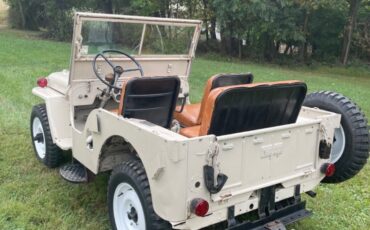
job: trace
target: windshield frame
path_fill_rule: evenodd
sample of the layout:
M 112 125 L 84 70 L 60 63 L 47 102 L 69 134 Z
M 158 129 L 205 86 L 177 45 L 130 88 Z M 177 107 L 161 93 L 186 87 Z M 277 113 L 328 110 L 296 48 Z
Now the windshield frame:
M 132 56 L 140 58 L 141 57 L 146 58 L 150 57 L 159 58 L 193 58 L 195 54 L 196 47 L 200 34 L 202 23 L 200 20 L 177 19 L 171 18 L 163 18 L 151 17 L 135 16 L 119 15 L 107 14 L 87 13 L 83 13 L 77 12 L 75 15 L 75 27 L 74 42 L 75 46 L 74 52 L 74 56 L 77 60 L 88 59 L 92 58 L 97 54 L 84 54 L 82 51 L 82 45 L 83 41 L 82 32 L 82 26 L 85 21 L 107 22 L 128 23 L 142 25 L 142 29 L 139 47 L 137 54 L 132 54 Z M 180 27 L 190 27 L 195 28 L 191 37 L 190 46 L 188 49 L 188 53 L 176 54 L 142 54 L 142 49 L 145 42 L 145 34 L 147 25 L 169 26 Z M 111 57 L 115 58 L 118 56 L 113 56 Z

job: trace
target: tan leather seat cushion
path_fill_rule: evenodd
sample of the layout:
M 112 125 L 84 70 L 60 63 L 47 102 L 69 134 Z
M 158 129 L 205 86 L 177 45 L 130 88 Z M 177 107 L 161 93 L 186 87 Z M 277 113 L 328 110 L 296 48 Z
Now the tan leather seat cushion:
M 246 79 L 250 79 L 247 81 L 251 81 L 253 80 L 253 76 L 249 73 L 247 74 L 217 74 L 209 78 L 206 83 L 203 94 L 203 97 L 201 103 L 192 105 L 186 105 L 182 113 L 175 112 L 174 117 L 179 121 L 182 126 L 187 126 L 185 127 L 191 126 L 198 125 L 202 122 L 201 121 L 206 104 L 209 94 L 211 93 L 214 81 L 223 77 L 225 78 L 225 77 L 229 78 L 229 80 L 234 77 L 239 77 L 234 79 L 240 79 L 241 76 Z M 238 85 L 240 83 L 235 82 L 231 84 L 234 85 L 234 84 Z
M 194 126 L 199 124 L 199 119 L 198 121 L 200 110 L 201 104 L 199 103 L 195 104 L 191 104 L 185 105 L 182 112 L 181 113 L 175 112 L 174 115 L 175 119 L 179 121 L 182 125 L 187 127 L 190 126 Z
M 201 119 L 205 104 L 211 90 L 213 80 L 220 75 L 215 75 L 210 78 L 207 81 L 206 85 L 204 89 L 203 96 L 201 103 L 195 104 L 186 105 L 181 113 L 175 112 L 174 115 L 175 119 L 179 121 L 181 125 L 188 127 L 189 126 L 199 125 L 201 123 Z

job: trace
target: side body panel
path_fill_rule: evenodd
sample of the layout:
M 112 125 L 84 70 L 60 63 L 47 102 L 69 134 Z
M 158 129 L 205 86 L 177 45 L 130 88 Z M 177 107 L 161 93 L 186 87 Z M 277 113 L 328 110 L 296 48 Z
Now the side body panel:
M 177 221 L 186 219 L 187 202 L 186 195 L 187 161 L 187 150 L 188 146 L 186 138 L 158 126 L 138 120 L 124 118 L 103 109 L 96 109 L 91 112 L 87 120 L 83 133 L 73 132 L 73 156 L 90 170 L 94 173 L 98 173 L 102 147 L 108 138 L 115 136 L 122 136 L 135 149 L 144 165 L 149 181 L 151 189 L 154 208 L 158 215 L 168 220 Z M 87 148 L 86 140 L 89 135 L 92 135 L 94 149 Z

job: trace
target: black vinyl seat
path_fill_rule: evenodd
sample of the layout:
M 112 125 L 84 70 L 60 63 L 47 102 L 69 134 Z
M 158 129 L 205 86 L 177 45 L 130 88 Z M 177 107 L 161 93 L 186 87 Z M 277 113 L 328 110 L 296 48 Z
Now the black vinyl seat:
M 205 110 L 203 115 L 201 124 L 196 126 L 183 128 L 179 131 L 183 136 L 192 137 L 213 134 L 218 136 L 223 135 L 260 129 L 288 124 L 295 123 L 297 119 L 304 99 L 307 91 L 306 83 L 298 81 L 283 81 L 281 82 L 261 83 L 231 86 L 218 88 L 213 90 L 208 97 Z
M 295 83 L 297 84 L 277 85 L 262 85 L 251 88 L 237 88 L 223 92 L 216 100 L 215 106 L 208 134 L 222 135 L 259 129 L 295 123 L 298 117 L 307 89 L 305 83 Z
M 253 76 L 251 73 L 248 73 L 244 74 L 222 74 L 216 75 L 212 81 L 211 86 L 211 90 L 215 89 L 216 88 L 228 86 L 237 85 L 249 84 L 253 82 Z
M 118 113 L 125 117 L 130 118 L 142 119 L 163 127 L 168 128 L 170 127 L 180 87 L 180 79 L 176 76 L 170 76 L 168 77 L 150 77 L 132 78 L 125 83 L 122 88 L 122 92 L 119 109 Z

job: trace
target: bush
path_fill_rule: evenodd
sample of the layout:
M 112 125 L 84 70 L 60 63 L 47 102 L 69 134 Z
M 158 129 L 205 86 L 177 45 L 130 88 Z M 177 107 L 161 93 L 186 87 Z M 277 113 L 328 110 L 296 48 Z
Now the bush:
M 210 53 L 219 53 L 220 51 L 220 42 L 216 40 L 212 40 L 212 39 L 207 41 L 203 40 L 199 40 L 197 48 L 197 52 L 200 53 L 205 53 L 203 54 Z
M 12 28 L 31 30 L 38 30 L 43 29 L 46 31 L 44 36 L 57 40 L 71 40 L 73 31 L 73 14 L 74 10 L 90 10 L 93 8 L 88 5 L 94 5 L 92 1 L 55 0 L 47 0 L 43 1 L 37 0 L 6 0 L 10 7 L 8 20 Z
M 43 18 L 43 2 L 36 0 L 6 0 L 10 7 L 8 18 L 8 22 L 10 23 L 11 27 L 19 29 L 35 30 L 39 30 L 39 25 L 42 24 Z
M 72 39 L 73 31 L 73 10 L 71 9 L 69 10 L 63 11 L 59 11 L 55 12 L 54 16 L 50 17 L 50 21 L 46 29 L 45 35 L 49 38 L 51 38 L 57 40 L 68 41 Z
M 144 7 L 133 0 L 123 1 L 116 1 L 86 0 L 82 1 L 68 0 L 6 0 L 10 7 L 9 21 L 12 27 L 17 29 L 38 30 L 42 29 L 46 31 L 44 36 L 57 40 L 71 40 L 73 31 L 73 11 L 86 11 L 105 12 L 110 13 L 114 11 L 115 13 L 136 14 L 142 14 L 147 15 L 150 10 L 146 7 Z

